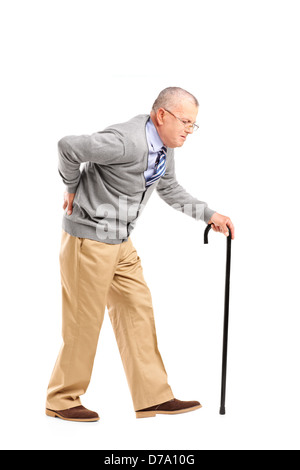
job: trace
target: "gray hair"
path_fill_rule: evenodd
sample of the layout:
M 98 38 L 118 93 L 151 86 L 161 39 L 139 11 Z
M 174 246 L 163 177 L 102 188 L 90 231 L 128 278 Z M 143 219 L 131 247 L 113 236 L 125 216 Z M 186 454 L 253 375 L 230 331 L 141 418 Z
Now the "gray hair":
M 188 100 L 192 102 L 195 106 L 199 107 L 199 103 L 195 96 L 183 89 L 179 87 L 168 87 L 161 91 L 154 103 L 152 109 L 155 113 L 160 108 L 169 108 L 179 104 L 184 100 Z

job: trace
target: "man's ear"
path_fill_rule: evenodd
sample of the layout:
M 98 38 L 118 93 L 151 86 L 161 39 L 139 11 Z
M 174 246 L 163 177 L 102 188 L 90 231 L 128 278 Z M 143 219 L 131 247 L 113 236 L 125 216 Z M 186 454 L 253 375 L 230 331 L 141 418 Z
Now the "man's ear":
M 156 119 L 159 126 L 163 125 L 163 119 L 165 114 L 165 110 L 163 108 L 159 108 L 156 113 Z

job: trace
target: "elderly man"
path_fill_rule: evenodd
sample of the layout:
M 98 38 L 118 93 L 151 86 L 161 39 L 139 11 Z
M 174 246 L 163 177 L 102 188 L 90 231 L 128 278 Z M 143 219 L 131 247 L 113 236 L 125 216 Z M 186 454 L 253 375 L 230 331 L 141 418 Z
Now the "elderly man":
M 124 123 L 109 126 L 102 131 L 87 135 L 63 137 L 58 143 L 59 155 L 59 172 L 66 187 L 64 198 L 60 262 L 62 293 L 62 326 L 63 344 L 56 362 L 47 391 L 46 415 L 72 421 L 99 421 L 99 415 L 83 407 L 79 398 L 86 392 L 90 380 L 100 331 L 106 307 L 113 327 L 126 375 L 137 417 L 150 417 L 159 414 L 175 414 L 195 410 L 202 407 L 198 401 L 180 401 L 175 398 L 167 379 L 167 374 L 158 349 L 151 295 L 144 278 L 140 259 L 132 243 L 130 235 L 144 207 L 155 188 L 162 199 L 175 208 L 209 224 L 214 230 L 228 235 L 228 225 L 234 237 L 234 228 L 230 219 L 210 209 L 206 203 L 193 197 L 178 183 L 175 175 L 174 148 L 182 146 L 189 135 L 198 127 L 195 122 L 198 113 L 199 103 L 195 97 L 181 88 L 171 87 L 161 92 L 155 102 L 150 115 L 139 115 Z

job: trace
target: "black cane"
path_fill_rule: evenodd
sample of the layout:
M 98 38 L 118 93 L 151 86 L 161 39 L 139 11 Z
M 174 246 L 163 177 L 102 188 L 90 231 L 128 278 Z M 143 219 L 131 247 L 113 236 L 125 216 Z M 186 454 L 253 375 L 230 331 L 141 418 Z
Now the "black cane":
M 229 316 L 229 303 L 230 281 L 230 273 L 231 251 L 231 240 L 232 236 L 230 228 L 227 226 L 229 232 L 229 236 L 227 238 L 227 245 L 226 268 L 225 293 L 224 314 L 223 346 L 222 365 L 222 376 L 221 395 L 221 399 L 220 414 L 225 416 L 226 412 L 225 407 L 226 389 L 227 367 L 228 336 Z M 204 243 L 208 245 L 208 234 L 211 228 L 211 225 L 208 225 L 205 230 L 204 237 Z

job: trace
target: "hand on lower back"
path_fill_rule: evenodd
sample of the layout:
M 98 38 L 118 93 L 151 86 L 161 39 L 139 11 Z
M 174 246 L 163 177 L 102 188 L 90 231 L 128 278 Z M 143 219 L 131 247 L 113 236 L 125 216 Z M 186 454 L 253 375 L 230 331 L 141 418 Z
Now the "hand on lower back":
M 64 194 L 64 199 L 63 208 L 64 210 L 67 209 L 67 214 L 70 215 L 72 214 L 73 206 L 73 202 L 75 195 L 75 193 L 68 193 L 66 190 Z

